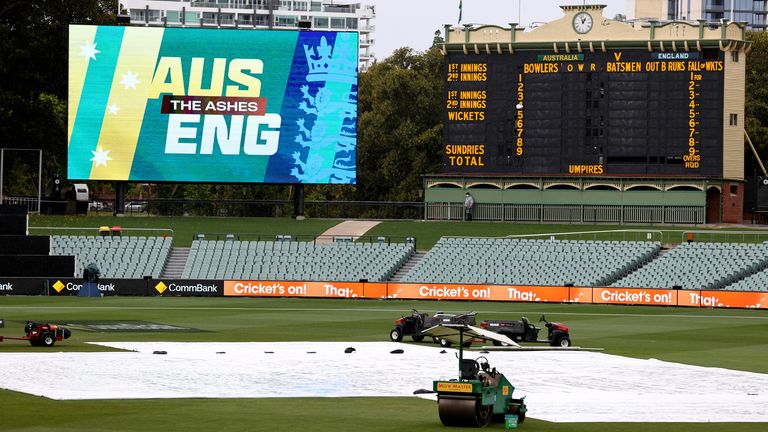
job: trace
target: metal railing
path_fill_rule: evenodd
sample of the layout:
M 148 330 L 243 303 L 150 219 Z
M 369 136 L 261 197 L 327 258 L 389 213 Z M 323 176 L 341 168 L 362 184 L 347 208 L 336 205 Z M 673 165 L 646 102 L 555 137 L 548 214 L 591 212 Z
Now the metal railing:
M 714 231 L 692 230 L 686 230 L 684 231 L 678 231 L 680 234 L 680 243 L 691 241 L 699 242 L 730 243 L 760 243 L 768 241 L 768 231 L 756 231 L 752 230 L 746 231 Z
M 66 236 L 79 235 L 94 236 L 105 235 L 100 227 L 36 227 L 30 226 L 28 231 L 51 235 L 68 235 Z M 122 227 L 113 231 L 111 226 L 108 234 L 118 236 L 135 236 L 139 235 L 148 236 L 152 236 L 173 237 L 174 231 L 170 228 L 126 228 Z
M 475 204 L 473 211 L 473 219 L 481 221 L 547 222 L 574 223 L 600 223 L 689 224 L 705 224 L 706 210 L 704 206 L 650 206 L 628 205 L 592 205 L 518 204 Z M 464 207 L 463 202 L 434 202 L 425 204 L 425 220 L 464 220 Z
M 342 235 L 309 235 L 303 234 L 297 235 L 289 234 L 281 235 L 257 233 L 200 233 L 193 235 L 193 240 L 218 241 L 266 241 L 289 242 L 333 243 L 353 243 L 396 244 L 413 244 L 415 250 L 416 244 L 416 237 L 387 236 L 364 236 Z
M 128 215 L 189 216 L 257 217 L 287 217 L 294 216 L 294 204 L 292 200 L 192 200 L 170 199 L 137 200 L 126 199 L 126 206 L 122 211 Z M 424 202 L 357 201 L 305 201 L 304 213 L 307 217 L 318 218 L 390 219 L 422 219 L 424 212 Z M 95 200 L 90 203 L 91 212 L 113 214 L 113 201 L 103 201 Z
M 40 213 L 40 204 L 41 200 L 39 198 L 27 197 L 3 197 L 0 203 L 4 204 L 13 205 L 22 205 L 26 206 L 29 213 Z
M 528 234 L 517 234 L 505 236 L 503 238 L 561 240 L 625 241 L 647 241 L 660 242 L 666 244 L 675 244 L 689 242 L 732 243 L 757 243 L 768 242 L 768 230 L 749 230 L 739 231 L 731 230 L 727 231 L 715 230 L 678 230 L 656 229 L 619 229 L 617 230 L 601 230 L 552 232 Z M 463 237 L 461 236 L 446 236 L 450 237 Z
M 475 204 L 473 211 L 473 220 L 480 221 L 565 223 L 624 224 L 705 224 L 706 207 L 692 206 L 587 205 L 500 204 Z M 305 202 L 305 212 L 306 217 L 323 218 L 389 219 L 460 221 L 465 218 L 463 202 L 431 202 L 351 201 L 309 201 Z M 167 199 L 137 200 L 126 199 L 127 204 L 122 213 L 131 215 L 187 216 L 260 217 L 294 217 L 294 204 L 292 200 L 201 200 Z M 113 201 L 94 200 L 88 204 L 90 213 L 114 214 Z M 34 197 L 6 198 L 3 203 L 26 204 L 32 213 L 39 213 L 41 208 Z
M 582 240 L 622 241 L 646 241 L 663 242 L 665 238 L 663 230 L 625 229 L 627 230 L 607 230 L 585 231 L 563 232 L 534 234 L 512 235 L 506 236 L 506 238 L 545 238 L 551 240 L 561 240 L 565 239 Z

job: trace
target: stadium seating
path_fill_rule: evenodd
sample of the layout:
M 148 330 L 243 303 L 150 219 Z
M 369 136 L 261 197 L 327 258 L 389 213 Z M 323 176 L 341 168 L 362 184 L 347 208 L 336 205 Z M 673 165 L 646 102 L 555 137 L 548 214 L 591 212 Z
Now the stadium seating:
M 599 286 L 615 281 L 654 257 L 661 247 L 659 242 L 621 241 L 617 242 L 603 241 L 586 241 L 443 237 L 404 278 L 403 282 L 506 284 L 531 285 L 552 285 Z
M 768 292 L 768 244 L 691 242 L 682 244 L 669 250 L 661 250 L 660 242 L 638 241 L 589 241 L 443 237 L 403 278 L 402 282 L 425 283 L 468 283 L 487 284 L 603 286 L 645 288 L 719 289 Z M 276 241 L 237 241 L 232 238 L 225 240 L 194 240 L 181 277 L 192 279 L 302 280 L 309 281 L 388 281 L 414 253 L 413 243 L 395 244 L 340 241 L 332 243 L 298 242 L 288 238 Z M 114 237 L 86 236 L 51 236 L 51 255 L 76 255 L 76 274 L 81 275 L 85 266 L 93 262 L 100 268 L 103 278 L 140 278 L 147 276 L 159 278 L 171 250 L 172 238 L 133 236 Z
M 414 252 L 412 244 L 361 243 L 349 242 L 321 243 L 291 241 L 275 241 L 195 240 L 192 244 L 182 277 L 194 279 L 251 279 L 274 280 L 335 281 L 358 281 L 364 279 L 371 281 L 386 281 Z
M 91 263 L 96 263 L 100 270 L 102 278 L 141 278 L 145 276 L 159 277 L 166 261 L 171 248 L 172 239 L 167 237 L 124 236 L 118 237 L 76 236 L 51 236 L 51 255 L 76 255 L 76 275 L 82 275 L 84 267 Z
M 658 258 L 612 285 L 617 287 L 656 288 L 671 288 L 677 286 L 683 289 L 720 289 L 753 273 L 759 272 L 768 265 L 768 243 L 759 244 L 737 243 L 718 243 L 695 242 L 684 243 L 663 254 Z
M 764 269 L 753 273 L 740 280 L 734 282 L 724 287 L 725 290 L 740 291 L 745 291 L 768 292 L 768 266 Z M 764 243 L 765 247 L 768 243 Z
M 753 274 L 724 287 L 725 290 L 740 291 L 745 291 L 768 292 L 768 270 L 763 270 L 763 271 Z

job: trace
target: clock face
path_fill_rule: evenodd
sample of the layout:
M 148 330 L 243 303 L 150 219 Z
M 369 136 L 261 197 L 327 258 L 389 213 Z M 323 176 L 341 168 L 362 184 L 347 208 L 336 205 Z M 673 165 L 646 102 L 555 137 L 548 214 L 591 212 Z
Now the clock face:
M 593 23 L 593 19 L 588 13 L 584 12 L 580 12 L 574 16 L 573 21 L 573 27 L 576 32 L 582 34 L 589 32 L 591 30 Z

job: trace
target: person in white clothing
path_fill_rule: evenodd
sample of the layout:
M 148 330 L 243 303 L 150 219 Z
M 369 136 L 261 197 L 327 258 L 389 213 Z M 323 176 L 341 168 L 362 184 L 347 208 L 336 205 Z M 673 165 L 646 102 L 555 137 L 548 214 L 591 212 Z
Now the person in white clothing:
M 465 198 L 464 206 L 465 212 L 465 220 L 470 221 L 472 220 L 472 213 L 474 202 L 473 198 L 469 192 L 467 192 Z

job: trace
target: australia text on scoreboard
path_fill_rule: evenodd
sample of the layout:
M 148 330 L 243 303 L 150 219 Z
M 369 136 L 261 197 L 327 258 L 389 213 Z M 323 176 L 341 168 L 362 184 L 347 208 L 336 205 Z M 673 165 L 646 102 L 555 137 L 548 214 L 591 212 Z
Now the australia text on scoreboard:
M 717 175 L 722 171 L 723 55 L 717 48 L 702 51 L 676 52 L 652 52 L 637 50 L 553 54 L 530 51 L 517 51 L 512 55 L 447 53 L 445 60 L 445 120 L 443 172 L 483 172 L 537 174 L 642 174 Z
M 357 32 L 319 32 L 87 26 L 74 25 L 70 26 L 68 178 L 75 179 L 145 181 L 352 184 L 356 183 L 357 55 Z

